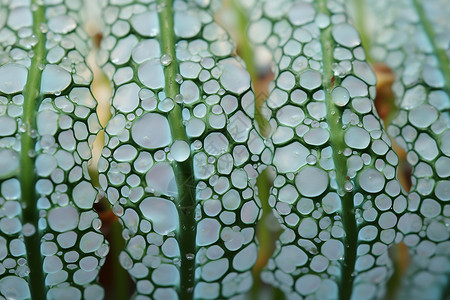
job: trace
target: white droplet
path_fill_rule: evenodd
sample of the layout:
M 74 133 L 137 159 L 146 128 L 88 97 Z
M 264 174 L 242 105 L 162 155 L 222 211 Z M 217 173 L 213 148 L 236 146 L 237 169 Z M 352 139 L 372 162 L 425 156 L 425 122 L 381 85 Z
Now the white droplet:
M 174 18 L 175 22 L 174 23 L 174 30 L 176 35 L 182 38 L 190 38 L 195 36 L 201 29 L 201 23 L 200 19 L 189 10 L 184 11 L 182 10 L 180 11 L 176 10 Z
M 145 177 L 147 184 L 147 189 L 156 194 L 160 194 L 169 196 L 173 196 L 173 197 L 178 195 L 178 189 L 175 178 L 174 172 L 172 167 L 169 163 L 165 162 L 161 162 L 152 167 L 147 173 Z
M 162 235 L 166 235 L 171 232 L 175 231 L 179 225 L 179 219 L 178 212 L 173 202 L 162 198 L 154 197 L 147 197 L 141 203 L 139 207 L 144 217 L 151 221 L 155 232 Z
M 75 29 L 77 25 L 74 19 L 67 14 L 63 14 L 58 16 L 50 18 L 49 22 L 48 20 L 48 25 L 49 29 L 55 33 L 65 34 Z
M 238 63 L 236 59 L 232 58 L 229 58 L 219 61 L 218 66 L 222 69 L 222 73 L 220 77 L 220 82 L 224 88 L 224 89 L 234 93 L 240 94 L 244 92 L 250 88 L 250 76 L 247 71 L 243 68 L 241 64 Z
M 10 275 L 12 276 L 7 276 L 0 279 L 0 293 L 8 299 L 21 300 L 30 299 L 31 296 L 28 284 L 24 279 L 17 276 Z
M 159 59 L 152 59 L 146 61 L 139 66 L 138 71 L 138 76 L 140 81 L 146 86 L 152 89 L 159 89 L 164 87 L 165 83 L 164 71 Z
M 200 221 L 197 226 L 197 230 L 196 243 L 199 246 L 204 246 L 209 245 L 214 243 L 218 240 L 221 227 L 220 223 L 217 220 L 209 218 L 205 218 Z
M 134 124 L 131 131 L 131 135 L 133 139 L 138 145 L 148 149 L 162 148 L 168 145 L 172 142 L 172 137 L 168 120 L 160 114 L 152 113 L 146 113 L 137 120 Z
M 359 184 L 361 188 L 370 193 L 375 193 L 381 191 L 384 187 L 385 182 L 385 178 L 383 174 L 378 171 L 374 169 L 365 169 L 361 174 L 359 178 Z
M 167 66 L 169 66 L 170 65 L 172 61 L 172 57 L 171 56 L 167 54 L 163 54 L 160 59 L 162 65 Z
M 3 149 L 1 150 L 0 151 L 0 178 L 3 179 L 3 178 L 11 176 L 18 171 L 19 167 L 19 155 L 15 151 L 7 149 Z
M 313 7 L 309 4 L 308 3 L 300 2 L 290 8 L 288 12 L 288 17 L 290 21 L 293 25 L 301 25 L 305 24 L 314 20 L 315 15 L 315 11 Z
M 329 131 L 323 128 L 312 128 L 311 130 L 307 132 L 304 136 L 304 141 L 310 145 L 319 146 L 317 145 L 322 145 L 327 142 L 330 136 L 330 135 Z
M 348 103 L 350 99 L 350 95 L 348 91 L 343 87 L 337 86 L 339 87 L 334 88 L 331 93 L 331 96 L 334 103 L 339 106 L 344 106 Z
M 245 271 L 250 269 L 255 263 L 258 255 L 257 254 L 257 249 L 256 244 L 252 243 L 250 245 L 243 249 L 238 253 L 236 255 L 233 259 L 233 268 L 238 271 Z
M 58 232 L 63 232 L 74 229 L 78 226 L 79 216 L 78 210 L 71 206 L 66 206 L 64 207 L 58 207 L 51 210 L 48 215 L 48 223 L 51 229 Z
M 324 192 L 328 187 L 329 180 L 328 175 L 324 170 L 311 166 L 307 166 L 300 171 L 296 177 L 295 180 L 296 185 L 301 194 L 308 197 L 313 197 L 318 196 Z
M 357 127 L 350 127 L 345 133 L 344 139 L 346 144 L 350 147 L 356 149 L 363 149 L 367 148 L 370 143 L 370 135 L 365 129 Z
M 321 73 L 315 70 L 307 70 L 301 74 L 300 77 L 300 85 L 306 89 L 309 90 L 313 90 L 321 86 L 322 82 Z
M 129 84 L 123 85 L 118 88 L 116 92 L 112 102 L 114 107 L 118 109 L 119 111 L 127 113 L 131 112 L 137 108 L 139 104 L 139 93 L 140 87 L 135 83 L 131 83 Z
M 0 67 L 0 92 L 8 94 L 15 93 L 23 90 L 27 80 L 28 70 L 24 66 L 17 64 L 9 63 Z
M 61 67 L 56 65 L 46 65 L 42 73 L 41 88 L 41 93 L 51 93 L 55 94 L 59 93 L 69 86 L 71 82 L 72 78 L 71 74 Z
M 332 32 L 333 37 L 337 43 L 338 43 L 346 47 L 351 48 L 358 46 L 361 42 L 360 41 L 359 35 L 356 29 L 352 26 L 348 24 L 344 23 L 343 24 L 339 24 L 333 27 Z
M 88 209 L 92 208 L 92 207 L 97 196 L 97 191 L 90 183 L 83 181 L 78 184 L 73 188 L 72 195 L 73 199 L 75 203 L 79 208 Z
M 158 15 L 156 11 L 145 11 L 145 12 L 138 14 L 134 15 L 131 19 L 131 23 L 134 29 L 141 35 L 151 37 L 156 36 L 159 32 L 159 28 Z
M 295 172 L 300 168 L 306 164 L 306 157 L 311 153 L 308 149 L 298 142 L 295 142 L 291 144 L 284 147 L 277 148 L 275 152 L 273 163 L 277 169 L 278 172 L 283 173 Z
M 301 276 L 299 279 L 298 278 L 295 284 L 295 289 L 302 295 L 307 295 L 315 293 L 319 288 L 322 280 L 319 276 L 310 274 L 309 274 Z
M 329 260 L 334 261 L 341 259 L 344 255 L 344 246 L 342 242 L 337 240 L 331 239 L 330 239 L 323 244 L 321 248 L 322 253 L 326 256 Z

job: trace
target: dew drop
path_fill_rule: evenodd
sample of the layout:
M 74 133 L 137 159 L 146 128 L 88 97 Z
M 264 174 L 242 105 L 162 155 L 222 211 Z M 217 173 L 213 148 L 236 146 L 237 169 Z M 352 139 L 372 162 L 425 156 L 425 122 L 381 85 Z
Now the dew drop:
M 167 54 L 163 54 L 160 59 L 162 65 L 164 66 L 168 66 L 170 65 L 172 61 L 172 57 L 171 56 Z
M 181 140 L 176 140 L 172 145 L 170 149 L 170 154 L 172 155 L 173 159 L 179 162 L 182 162 L 186 160 L 190 155 L 190 148 L 188 144 L 185 141 Z
M 7 94 L 14 93 L 21 91 L 24 87 L 26 83 L 28 71 L 24 66 L 17 64 L 6 64 L 0 67 L 0 91 Z
M 359 184 L 361 188 L 370 193 L 375 193 L 381 191 L 384 187 L 385 182 L 385 178 L 382 173 L 374 169 L 365 169 L 361 174 L 359 178 Z
M 343 23 L 344 24 L 339 24 L 335 26 L 332 30 L 332 35 L 336 42 L 346 47 L 352 48 L 357 46 L 361 44 L 359 37 L 359 35 L 355 28 L 349 24 Z
M 343 87 L 338 86 L 332 90 L 331 95 L 333 102 L 338 106 L 344 106 L 349 102 L 350 98 L 349 92 Z
M 344 190 L 347 192 L 351 192 L 353 189 L 353 185 L 351 181 L 346 181 L 344 184 Z
M 131 131 L 131 135 L 134 141 L 140 146 L 150 149 L 161 148 L 169 145 L 172 140 L 170 131 L 170 127 L 167 119 L 159 114 L 151 113 L 147 113 L 142 116 L 137 120 L 133 126 Z

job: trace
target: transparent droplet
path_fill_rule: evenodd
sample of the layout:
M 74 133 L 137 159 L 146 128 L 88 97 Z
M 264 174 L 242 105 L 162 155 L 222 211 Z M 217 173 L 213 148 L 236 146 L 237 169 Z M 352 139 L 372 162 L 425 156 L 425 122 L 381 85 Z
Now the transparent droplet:
M 344 190 L 347 192 L 351 192 L 353 189 L 353 185 L 351 181 L 346 181 L 344 184 Z
M 161 64 L 165 66 L 169 66 L 170 65 L 172 61 L 172 57 L 171 56 L 167 54 L 163 54 L 160 59 L 161 60 Z

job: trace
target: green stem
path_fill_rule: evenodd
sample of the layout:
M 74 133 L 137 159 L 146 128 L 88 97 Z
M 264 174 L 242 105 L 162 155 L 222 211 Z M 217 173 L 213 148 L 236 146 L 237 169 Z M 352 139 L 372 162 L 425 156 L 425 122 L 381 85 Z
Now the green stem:
M 22 223 L 34 225 L 35 233 L 24 237 L 27 254 L 27 260 L 30 271 L 29 287 L 32 299 L 46 299 L 46 293 L 45 280 L 42 267 L 43 263 L 40 250 L 41 234 L 38 229 L 39 213 L 37 207 L 37 198 L 35 192 L 36 175 L 35 174 L 35 163 L 34 154 L 36 141 L 33 134 L 36 130 L 36 111 L 41 98 L 40 88 L 42 71 L 39 67 L 45 63 L 45 36 L 40 29 L 40 24 L 45 22 L 45 8 L 39 3 L 42 1 L 33 0 L 31 5 L 36 5 L 37 9 L 33 11 L 33 33 L 37 39 L 37 44 L 33 47 L 34 55 L 32 59 L 24 92 L 23 117 L 22 121 L 26 129 L 21 135 L 20 176 L 21 190 L 22 200 L 25 205 L 22 212 Z
M 434 31 L 433 26 L 426 14 L 424 7 L 422 5 L 420 0 L 412 0 L 419 17 L 419 24 L 421 24 L 433 48 L 433 52 L 438 60 L 438 64 L 437 64 L 441 71 L 444 77 L 446 83 L 445 90 L 449 96 L 450 94 L 450 90 L 449 86 L 450 80 L 450 73 L 449 60 L 446 51 L 438 46 L 436 42 L 436 36 Z
M 178 189 L 178 201 L 177 205 L 180 227 L 177 236 L 180 246 L 181 257 L 180 276 L 180 288 L 179 293 L 180 299 L 187 300 L 193 299 L 193 290 L 195 282 L 195 259 L 192 259 L 192 255 L 196 253 L 196 231 L 195 208 L 196 204 L 195 191 L 195 184 L 193 176 L 193 164 L 192 157 L 183 162 L 174 162 L 173 166 Z M 172 61 L 165 69 L 165 90 L 166 96 L 174 100 L 179 93 L 180 87 L 176 80 L 176 76 L 179 72 L 179 67 L 176 58 L 174 25 L 173 0 L 158 0 L 158 4 L 161 8 L 159 15 L 159 19 L 161 34 L 161 53 L 171 56 Z M 170 112 L 168 117 L 172 136 L 177 140 L 182 140 L 190 144 L 185 128 L 182 122 L 182 109 L 180 105 L 174 101 L 174 107 Z
M 113 278 L 114 299 L 118 300 L 123 299 L 129 298 L 129 279 L 127 275 L 127 271 L 121 266 L 118 260 L 119 255 L 125 244 L 124 240 L 122 236 L 122 227 L 119 222 L 115 222 L 112 226 L 111 239 L 112 243 L 111 248 L 112 251 L 111 255 L 114 261 L 112 264 L 114 273 Z
M 354 213 L 353 194 L 344 191 L 344 185 L 346 181 L 347 167 L 345 158 L 343 154 L 347 147 L 344 141 L 344 132 L 341 126 L 342 110 L 334 104 L 331 95 L 332 90 L 335 86 L 340 84 L 341 78 L 335 77 L 332 68 L 334 62 L 333 51 L 336 46 L 331 33 L 332 25 L 322 30 L 320 38 L 323 55 L 323 85 L 326 97 L 327 119 L 331 134 L 330 139 L 330 143 L 333 150 L 333 160 L 335 165 L 336 179 L 341 200 L 343 226 L 346 233 L 344 240 L 345 248 L 344 259 L 341 265 L 342 266 L 341 281 L 339 292 L 339 300 L 347 300 L 351 298 L 354 277 L 353 274 L 356 260 L 357 238 L 357 227 Z M 325 14 L 331 15 L 326 6 L 326 0 L 319 0 L 318 5 L 319 11 Z

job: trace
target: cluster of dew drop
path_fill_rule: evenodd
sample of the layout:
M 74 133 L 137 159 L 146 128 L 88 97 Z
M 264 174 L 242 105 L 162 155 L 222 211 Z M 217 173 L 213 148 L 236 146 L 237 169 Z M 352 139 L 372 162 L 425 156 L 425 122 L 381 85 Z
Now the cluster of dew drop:
M 397 79 L 393 86 L 399 111 L 388 130 L 391 137 L 395 138 L 396 142 L 407 151 L 407 159 L 412 167 L 412 186 L 408 199 L 408 210 L 412 213 L 403 217 L 409 225 L 400 229 L 405 236 L 404 243 L 411 248 L 413 263 L 409 273 L 405 280 L 403 292 L 405 299 L 409 297 L 428 298 L 439 298 L 450 274 L 450 206 L 448 202 L 450 198 L 450 151 L 449 84 L 441 70 L 449 71 L 449 65 L 442 65 L 437 56 L 434 47 L 446 53 L 448 62 L 450 55 L 449 51 L 450 27 L 447 20 L 450 10 L 446 1 L 423 1 L 420 5 L 434 32 L 434 37 L 429 36 L 425 29 L 417 7 L 410 1 L 399 1 L 393 6 L 387 1 L 368 1 L 372 12 L 377 13 L 383 12 L 385 18 L 374 28 L 374 44 L 371 52 L 375 60 L 386 62 L 395 72 Z M 391 7 L 386 10 L 387 4 Z
M 173 6 L 174 32 L 176 41 L 175 48 L 176 58 L 164 51 L 162 34 L 170 34 L 160 28 L 159 15 L 165 7 L 150 1 L 112 0 L 104 10 L 105 31 L 99 58 L 105 72 L 113 82 L 112 117 L 105 129 L 105 147 L 99 162 L 100 182 L 124 227 L 123 234 L 127 244 L 119 259 L 121 264 L 137 282 L 137 299 L 177 299 L 180 285 L 180 266 L 182 262 L 179 239 L 181 223 L 179 202 L 186 185 L 195 191 L 195 206 L 196 253 L 186 253 L 186 260 L 195 260 L 195 281 L 192 286 L 195 299 L 238 298 L 252 286 L 251 269 L 257 258 L 254 225 L 260 214 L 260 204 L 255 191 L 256 176 L 271 159 L 271 152 L 254 126 L 254 95 L 250 87 L 250 78 L 240 62 L 233 56 L 234 46 L 223 29 L 216 24 L 206 7 L 209 1 L 174 1 Z M 177 70 L 174 84 L 179 85 L 179 94 L 172 98 L 168 97 L 166 72 L 175 65 Z M 187 182 L 181 182 L 175 170 L 177 165 L 187 163 L 193 165 L 193 173 Z M 184 130 L 188 138 L 182 140 L 173 138 L 175 130 Z M 178 116 L 171 124 L 170 115 Z
M 29 70 L 35 55 L 33 48 L 38 43 L 38 37 L 32 33 L 34 24 L 33 13 L 39 8 L 34 4 L 30 5 L 30 1 L 3 1 L 0 10 L 0 230 L 0 299 L 29 299 L 31 295 L 28 284 L 31 275 L 27 260 L 27 252 L 41 253 L 44 276 L 48 299 L 99 299 L 103 297 L 103 290 L 96 282 L 97 275 L 108 251 L 108 247 L 99 231 L 101 221 L 92 209 L 97 193 L 89 182 L 87 163 L 91 156 L 90 148 L 95 134 L 100 127 L 95 114 L 96 104 L 89 89 L 92 76 L 84 60 L 88 51 L 87 36 L 77 25 L 77 12 L 81 6 L 81 0 L 52 0 L 45 3 L 45 22 L 38 25 L 45 42 L 44 64 L 37 70 Z M 21 196 L 21 179 L 34 174 L 21 174 L 19 159 L 21 152 L 21 136 L 27 134 L 37 141 L 27 155 L 34 158 L 36 206 L 39 217 L 38 224 L 24 223 L 22 217 L 25 201 Z M 36 128 L 32 128 L 23 121 L 24 90 L 31 72 L 42 72 L 42 78 L 35 88 L 36 96 L 42 95 L 43 100 L 36 104 Z M 26 249 L 24 239 L 37 234 L 41 240 L 41 249 Z
M 392 272 L 387 250 L 390 245 L 401 240 L 402 234 L 397 232 L 396 226 L 404 230 L 411 224 L 399 221 L 399 216 L 406 210 L 407 200 L 402 194 L 400 185 L 395 178 L 398 158 L 391 148 L 391 143 L 373 106 L 376 78 L 367 62 L 357 31 L 348 23 L 342 1 L 327 1 L 326 6 L 329 14 L 319 10 L 320 2 L 284 0 L 280 1 L 261 1 L 250 15 L 254 18 L 249 28 L 250 39 L 258 47 L 265 47 L 271 52 L 277 69 L 267 104 L 273 112 L 271 123 L 274 148 L 273 166 L 276 170 L 276 177 L 269 202 L 284 229 L 274 254 L 262 276 L 265 281 L 281 288 L 290 299 L 337 299 L 341 288 L 352 288 L 340 283 L 352 277 L 353 283 L 352 299 L 377 299 L 384 296 L 386 282 Z M 350 273 L 342 271 L 348 266 L 353 251 L 354 268 Z M 356 236 L 354 244 L 348 244 L 352 235 Z M 354 207 L 352 212 L 345 212 L 344 207 Z M 347 223 L 354 223 L 353 231 Z M 323 83 L 331 78 L 332 82 Z

